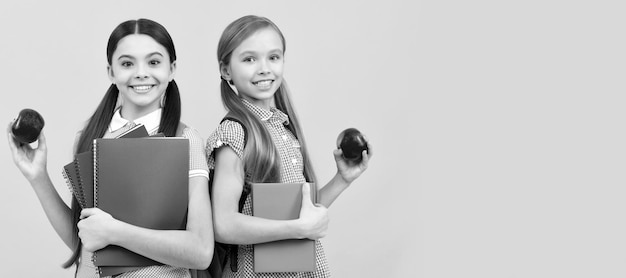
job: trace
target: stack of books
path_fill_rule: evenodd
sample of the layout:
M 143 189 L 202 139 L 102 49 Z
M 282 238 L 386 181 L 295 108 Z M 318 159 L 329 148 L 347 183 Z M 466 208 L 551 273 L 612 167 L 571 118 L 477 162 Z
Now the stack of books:
M 63 175 L 73 195 L 82 208 L 96 207 L 112 215 L 115 219 L 144 228 L 166 230 L 181 230 L 186 228 L 186 219 L 188 200 L 189 143 L 187 139 L 176 137 L 149 137 L 145 128 L 140 125 L 134 129 L 118 138 L 104 139 L 94 139 L 92 151 L 77 154 L 73 161 L 63 167 Z M 92 259 L 99 270 L 100 276 L 114 275 L 148 266 L 163 264 L 118 246 L 110 245 L 95 252 Z

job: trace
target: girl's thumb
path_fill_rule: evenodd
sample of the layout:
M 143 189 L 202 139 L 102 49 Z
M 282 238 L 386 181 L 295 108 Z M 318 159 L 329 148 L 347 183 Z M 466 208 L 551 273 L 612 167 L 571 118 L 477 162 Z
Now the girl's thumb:
M 303 183 L 302 192 L 302 203 L 305 204 L 312 204 L 310 193 L 310 187 L 309 183 Z

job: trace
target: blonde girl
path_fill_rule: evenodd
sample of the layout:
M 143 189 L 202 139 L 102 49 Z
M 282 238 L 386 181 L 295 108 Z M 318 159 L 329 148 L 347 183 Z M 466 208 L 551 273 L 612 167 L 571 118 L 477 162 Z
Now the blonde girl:
M 224 120 L 208 138 L 206 149 L 209 167 L 215 169 L 212 189 L 215 236 L 218 242 L 237 245 L 236 268 L 226 267 L 223 277 L 329 277 L 330 273 L 324 251 L 319 239 L 326 235 L 328 223 L 327 207 L 367 168 L 370 154 L 364 151 L 362 163 L 352 164 L 343 159 L 340 149 L 334 152 L 338 172 L 320 191 L 310 192 L 309 186 L 303 185 L 303 200 L 308 200 L 309 194 L 317 194 L 319 203 L 303 202 L 299 219 L 286 221 L 269 220 L 252 216 L 251 212 L 250 195 L 244 200 L 242 212 L 237 209 L 243 191 L 247 191 L 249 182 L 285 182 L 294 183 L 317 182 L 308 154 L 301 126 L 289 97 L 289 93 L 283 77 L 285 46 L 285 40 L 279 28 L 267 18 L 256 16 L 245 16 L 236 20 L 226 27 L 220 39 L 217 52 L 221 76 L 221 97 L 226 108 L 241 121 Z M 316 240 L 316 268 L 315 272 L 291 273 L 253 273 L 252 250 L 253 244 L 292 238 L 306 238 Z

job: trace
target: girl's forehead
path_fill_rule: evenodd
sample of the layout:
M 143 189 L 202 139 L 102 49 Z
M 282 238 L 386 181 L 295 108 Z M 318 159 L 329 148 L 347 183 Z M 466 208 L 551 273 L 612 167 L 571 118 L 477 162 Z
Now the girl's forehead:
M 283 42 L 281 37 L 277 31 L 270 27 L 266 27 L 258 30 L 242 41 L 239 46 L 234 51 L 239 53 L 246 52 L 259 52 L 268 51 L 279 50 L 283 51 Z
M 143 34 L 132 34 L 126 36 L 119 41 L 116 49 L 113 55 L 114 57 L 125 56 L 123 55 L 141 57 L 155 53 L 165 56 L 169 54 L 166 48 L 151 37 L 147 35 Z

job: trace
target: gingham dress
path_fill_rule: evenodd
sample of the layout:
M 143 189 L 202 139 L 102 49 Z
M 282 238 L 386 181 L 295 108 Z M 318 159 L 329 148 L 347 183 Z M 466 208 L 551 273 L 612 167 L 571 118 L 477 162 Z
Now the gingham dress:
M 187 126 L 182 133 L 182 137 L 189 139 L 190 146 L 189 150 L 190 154 L 190 177 L 199 175 L 208 177 L 208 170 L 205 156 L 204 158 L 203 140 L 196 130 Z M 165 265 L 147 267 L 134 271 L 124 273 L 115 277 L 124 278 L 156 277 L 161 278 L 191 278 L 189 269 Z M 76 277 L 81 278 L 98 278 L 100 277 L 92 261 L 92 253 L 87 251 L 83 248 L 81 251 L 81 255 Z M 123 128 L 114 132 L 107 131 L 103 138 L 114 138 L 125 130 Z M 154 135 L 158 130 L 158 124 L 156 128 L 150 128 L 149 133 Z
M 260 118 L 265 125 L 271 135 L 272 139 L 278 150 L 281 161 L 281 182 L 288 183 L 299 183 L 306 182 L 303 172 L 303 159 L 300 150 L 300 144 L 293 134 L 285 127 L 289 122 L 287 115 L 275 108 L 268 111 L 243 100 L 246 107 Z M 330 272 L 322 244 L 318 239 L 316 245 L 316 270 L 312 272 L 265 273 L 254 273 L 253 268 L 253 245 L 238 245 L 238 272 L 232 272 L 230 267 L 226 267 L 223 277 L 275 277 L 279 278 L 288 277 L 330 277 Z M 215 169 L 214 151 L 225 145 L 231 147 L 240 158 L 242 158 L 244 145 L 244 131 L 242 126 L 236 122 L 225 119 L 208 138 L 206 148 L 209 169 Z M 243 206 L 242 213 L 246 215 L 252 215 L 251 202 L 251 197 L 249 194 Z

